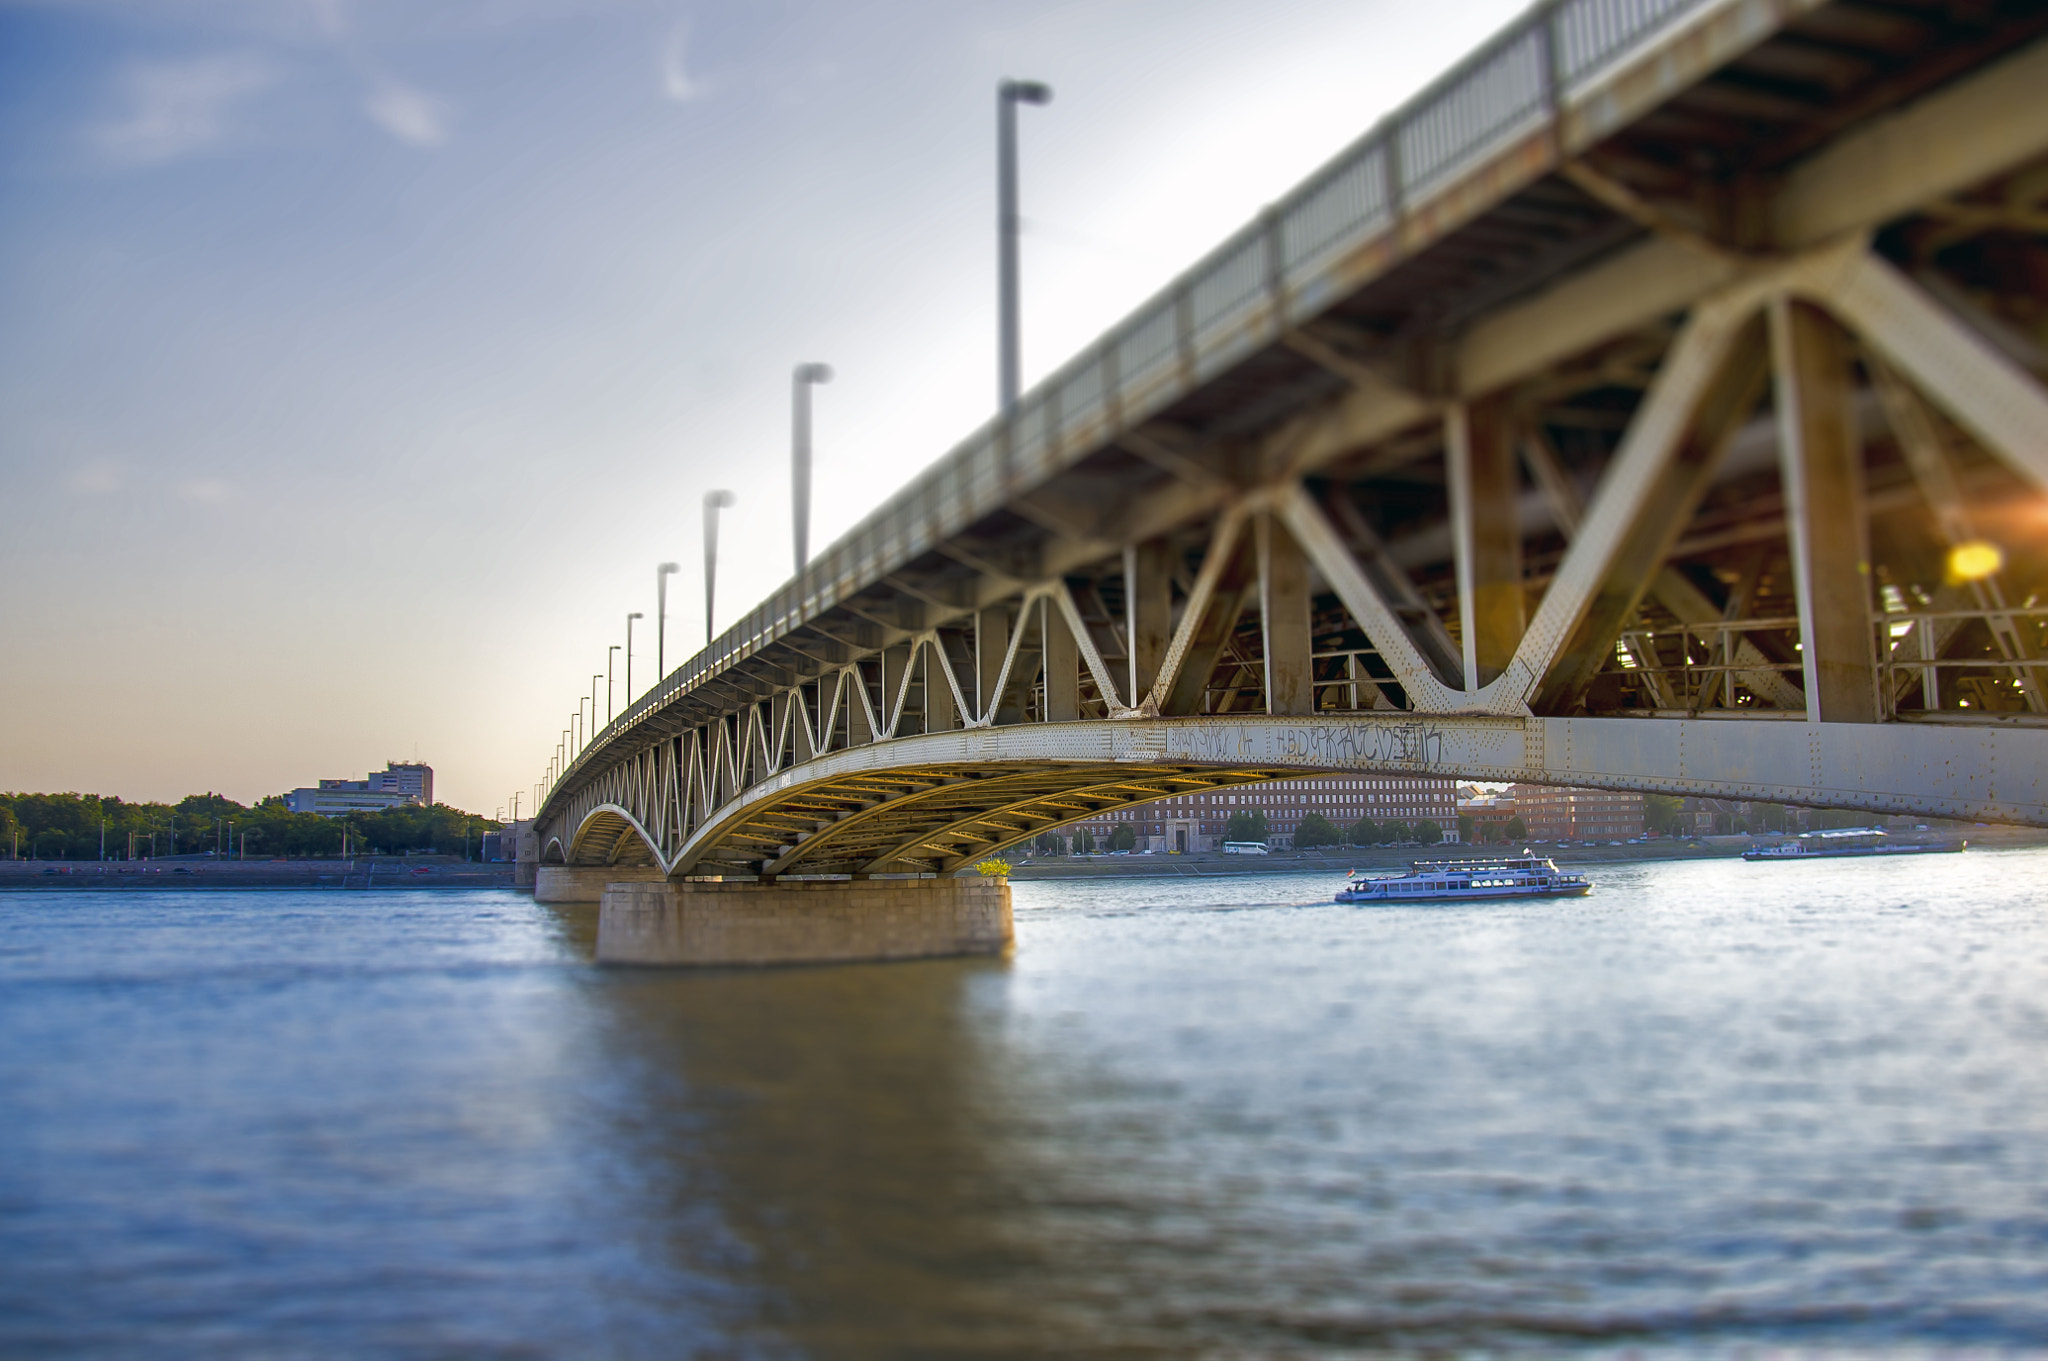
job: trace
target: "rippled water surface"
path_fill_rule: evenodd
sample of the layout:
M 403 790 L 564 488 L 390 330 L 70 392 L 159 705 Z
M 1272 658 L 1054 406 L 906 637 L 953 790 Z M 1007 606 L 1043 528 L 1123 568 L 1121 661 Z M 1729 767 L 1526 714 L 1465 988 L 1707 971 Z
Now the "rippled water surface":
M 1336 883 L 1294 876 L 1020 884 L 1014 960 L 692 974 L 591 967 L 593 915 L 494 892 L 29 893 L 0 896 L 0 1350 L 34 1353 L 672 1355 L 1250 1354 L 1463 1348 L 2048 1346 L 2048 852 L 1975 852 L 1916 862 L 1746 866 L 1736 861 L 1596 867 L 1596 896 L 1566 903 L 1356 909 L 1319 903 Z

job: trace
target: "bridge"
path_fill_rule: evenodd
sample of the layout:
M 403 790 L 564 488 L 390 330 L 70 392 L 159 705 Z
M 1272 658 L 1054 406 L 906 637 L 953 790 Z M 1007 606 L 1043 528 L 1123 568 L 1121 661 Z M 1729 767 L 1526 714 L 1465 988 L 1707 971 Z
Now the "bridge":
M 788 914 L 941 877 L 1062 824 L 1166 796 L 1302 774 L 1363 770 L 1727 797 L 2048 826 L 2048 6 L 2025 0 L 1562 0 L 1533 9 L 1236 234 L 994 422 L 975 433 L 581 748 L 543 793 L 530 845 L 563 894 L 635 889 L 643 926 L 690 896 L 782 885 Z M 993 932 L 987 902 L 947 901 Z

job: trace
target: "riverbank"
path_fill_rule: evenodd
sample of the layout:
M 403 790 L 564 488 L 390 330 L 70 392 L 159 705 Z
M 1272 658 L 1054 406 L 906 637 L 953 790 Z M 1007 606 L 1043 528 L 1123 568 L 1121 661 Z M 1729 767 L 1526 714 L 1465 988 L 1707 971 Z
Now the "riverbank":
M 67 890 L 76 891 L 130 891 L 230 889 L 467 889 L 513 887 L 513 865 L 466 862 L 451 856 L 361 857 L 350 860 L 226 860 L 167 858 L 149 861 L 100 862 L 86 861 L 0 861 L 0 892 Z
M 1034 856 L 1013 859 L 1012 880 L 1045 880 L 1099 878 L 1188 877 L 1253 874 L 1339 874 L 1355 869 L 1392 871 L 1406 868 L 1412 861 L 1496 858 L 1522 848 L 1454 844 L 1444 845 L 1273 851 L 1264 856 L 1206 852 L 1190 854 L 1104 854 L 1054 857 Z M 1532 842 L 1526 844 L 1565 867 L 1633 862 L 1726 859 L 1737 857 L 1751 845 L 1784 839 L 1730 835 L 1692 838 L 1660 838 L 1637 844 L 1553 846 Z M 2048 847 L 2048 830 L 2005 826 L 1943 826 L 1942 836 L 1961 836 L 1977 847 Z

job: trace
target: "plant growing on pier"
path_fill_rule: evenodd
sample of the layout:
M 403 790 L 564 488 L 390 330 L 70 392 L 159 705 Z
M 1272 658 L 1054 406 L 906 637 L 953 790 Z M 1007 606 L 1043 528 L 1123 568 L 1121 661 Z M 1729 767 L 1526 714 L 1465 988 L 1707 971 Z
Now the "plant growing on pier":
M 977 863 L 975 867 L 977 873 L 989 877 L 1006 877 L 1010 874 L 1012 867 L 1009 862 L 1000 858 L 990 858 Z

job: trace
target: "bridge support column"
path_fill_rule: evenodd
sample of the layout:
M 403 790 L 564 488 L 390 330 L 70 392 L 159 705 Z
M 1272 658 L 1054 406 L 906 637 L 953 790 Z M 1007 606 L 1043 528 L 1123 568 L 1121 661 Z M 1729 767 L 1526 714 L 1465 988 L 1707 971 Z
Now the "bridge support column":
M 1053 601 L 1041 601 L 1039 616 L 1045 659 L 1045 719 L 1054 722 L 1070 722 L 1079 719 L 1079 647 L 1060 610 Z
M 1004 879 L 965 878 L 752 882 L 614 882 L 603 891 L 597 946 L 599 963 L 649 965 L 758 965 L 870 961 L 1006 953 L 1013 941 L 1010 887 Z
M 1806 714 L 1809 721 L 1876 722 L 1879 716 L 1871 611 L 1872 595 L 1863 492 L 1862 456 L 1852 404 L 1850 361 L 1845 338 L 1829 317 L 1807 305 L 1780 299 L 1772 304 L 1769 319 L 1775 374 L 1782 486 L 1800 622 Z
M 1259 579 L 1267 712 L 1272 715 L 1306 715 L 1315 712 L 1308 563 L 1305 555 L 1284 525 L 1272 515 L 1260 515 L 1254 528 Z
M 1154 685 L 1173 633 L 1171 590 L 1173 563 L 1170 543 L 1156 539 L 1127 548 L 1124 555 L 1130 690 L 1126 700 L 1132 707 L 1140 706 Z
M 1454 406 L 1446 417 L 1446 466 L 1461 633 L 1464 686 L 1469 692 L 1491 682 L 1509 666 L 1526 627 L 1526 619 L 1518 512 L 1520 485 L 1514 433 L 1508 413 L 1499 400 Z
M 609 884 L 620 882 L 662 882 L 665 876 L 658 866 L 577 866 L 544 864 L 538 866 L 534 883 L 534 897 L 537 902 L 554 904 L 599 903 Z

